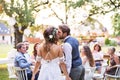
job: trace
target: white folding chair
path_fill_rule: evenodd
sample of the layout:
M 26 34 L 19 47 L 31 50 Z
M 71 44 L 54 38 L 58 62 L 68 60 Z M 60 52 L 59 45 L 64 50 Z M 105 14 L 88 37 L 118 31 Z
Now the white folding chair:
M 117 69 L 116 70 L 115 75 L 105 74 L 105 76 L 104 80 L 107 80 L 108 77 L 114 79 L 115 80 L 119 79 L 117 80 L 120 80 L 120 65 L 116 65 Z
M 9 63 L 8 65 L 7 63 L 7 66 L 9 77 L 10 80 L 12 79 L 16 79 L 17 80 L 17 76 L 15 74 L 15 68 L 13 63 Z
M 27 78 L 27 74 L 26 69 L 22 69 L 19 67 L 15 67 L 17 78 L 18 76 L 18 80 L 29 80 Z
M 92 67 L 88 68 L 85 68 L 85 80 L 91 80 L 94 74 L 96 67 Z
M 104 74 L 106 70 L 107 65 L 103 65 L 102 64 L 100 73 L 94 73 L 93 78 L 94 79 L 96 80 L 97 79 L 103 80 L 104 78 Z

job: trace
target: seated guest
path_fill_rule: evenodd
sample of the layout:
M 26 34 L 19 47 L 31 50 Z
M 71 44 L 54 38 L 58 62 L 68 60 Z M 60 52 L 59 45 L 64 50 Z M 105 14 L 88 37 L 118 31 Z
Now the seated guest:
M 29 67 L 33 64 L 29 62 L 28 62 L 25 56 L 24 55 L 26 52 L 26 45 L 23 43 L 18 43 L 16 47 L 17 48 L 17 52 L 15 58 L 15 62 L 14 60 L 15 67 L 25 68 L 27 72 L 27 74 L 28 80 L 31 80 L 32 74 L 31 68 Z M 35 80 L 37 80 L 36 78 Z
M 33 64 L 32 69 L 33 71 L 36 61 L 37 51 L 40 45 L 40 43 L 35 43 L 33 47 L 33 51 L 31 56 L 31 60 Z M 39 74 L 39 71 L 38 72 Z
M 83 48 L 81 50 L 82 58 L 82 62 L 85 68 L 87 68 L 95 66 L 95 64 L 92 53 L 89 47 L 90 46 L 83 46 Z
M 23 55 L 26 57 L 27 61 L 31 63 L 32 61 L 29 53 L 28 52 L 29 46 L 29 42 L 27 41 L 23 41 L 23 42 L 26 47 L 26 53 Z
M 82 58 L 82 64 L 85 68 L 85 80 L 90 80 L 88 79 L 92 76 L 91 75 L 90 76 L 88 72 L 90 71 L 90 68 L 95 66 L 95 64 L 92 53 L 89 47 L 90 46 L 83 46 L 81 50 Z
M 33 49 L 32 56 L 31 54 L 31 59 L 35 62 L 36 61 L 37 51 L 40 44 L 41 43 L 35 43 Z
M 116 71 L 117 68 L 116 65 L 120 64 L 119 57 L 115 54 L 115 50 L 117 50 L 113 47 L 111 47 L 108 49 L 108 53 L 110 56 L 109 65 L 106 70 L 106 73 L 109 74 L 114 75 Z
M 93 52 L 92 50 L 93 57 L 95 61 L 95 65 L 96 65 L 98 71 L 100 72 L 100 68 L 101 70 L 100 66 L 102 65 L 103 56 L 103 52 L 101 50 L 101 46 L 99 44 L 95 44 L 93 48 Z
M 26 68 L 28 79 L 29 80 L 31 80 L 32 75 L 32 71 L 31 71 L 30 67 L 32 64 L 31 62 L 30 64 L 27 60 L 24 55 L 26 52 L 26 45 L 23 44 L 25 43 L 18 43 L 16 47 L 17 49 L 17 53 L 15 57 L 15 66 L 18 67 L 22 68 Z

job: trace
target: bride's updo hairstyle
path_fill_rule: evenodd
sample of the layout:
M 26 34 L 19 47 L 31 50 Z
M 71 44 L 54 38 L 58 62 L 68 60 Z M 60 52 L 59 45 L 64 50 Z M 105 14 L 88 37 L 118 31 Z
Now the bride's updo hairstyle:
M 43 34 L 44 36 L 45 41 L 51 43 L 56 43 L 58 40 L 56 32 L 57 34 L 57 28 L 53 27 L 50 27 L 46 29 Z

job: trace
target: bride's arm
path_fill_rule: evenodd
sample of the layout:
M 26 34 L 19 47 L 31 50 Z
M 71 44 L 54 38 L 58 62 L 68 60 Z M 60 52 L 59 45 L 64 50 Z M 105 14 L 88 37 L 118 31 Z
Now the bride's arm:
M 67 71 L 67 70 L 66 66 L 64 62 L 60 62 L 60 67 L 63 73 L 63 75 L 67 76 L 66 77 L 66 80 L 71 80 Z
M 31 80 L 34 80 L 35 78 L 36 73 L 39 71 L 40 64 L 41 63 L 37 61 L 35 65 L 35 67 L 33 71 L 32 78 Z

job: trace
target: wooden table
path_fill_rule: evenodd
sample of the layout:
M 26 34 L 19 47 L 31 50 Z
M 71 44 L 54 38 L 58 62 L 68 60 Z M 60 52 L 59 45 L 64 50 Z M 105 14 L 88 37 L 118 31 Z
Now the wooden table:
M 110 59 L 110 55 L 106 54 L 102 56 L 104 57 L 102 58 L 106 59 Z

